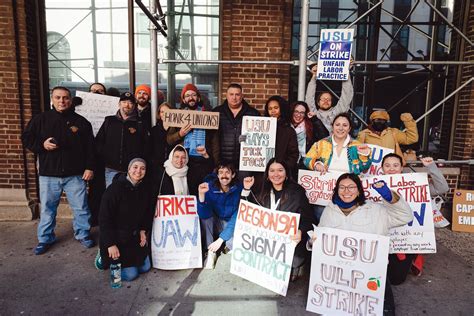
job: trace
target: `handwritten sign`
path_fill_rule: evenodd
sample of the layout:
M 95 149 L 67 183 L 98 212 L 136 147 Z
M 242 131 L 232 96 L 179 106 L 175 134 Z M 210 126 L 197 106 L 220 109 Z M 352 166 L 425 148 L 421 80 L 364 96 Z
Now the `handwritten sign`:
M 234 235 L 234 241 L 232 255 L 230 272 L 234 274 L 257 284 L 281 295 L 286 296 L 291 270 L 292 262 L 296 245 L 289 237 L 297 233 L 300 214 L 280 211 L 274 211 L 243 200 L 240 200 L 239 208 Z
M 153 266 L 158 269 L 171 270 L 195 268 L 202 268 L 201 236 L 200 231 L 199 218 L 197 214 L 197 205 L 195 196 L 163 195 L 158 197 L 155 216 L 153 224 L 151 249 L 153 262 Z
M 191 123 L 191 128 L 208 129 L 212 129 L 216 130 L 219 126 L 219 114 L 218 112 L 191 110 L 171 109 L 167 109 L 164 113 L 163 125 L 166 130 L 169 127 L 183 127 Z
M 319 171 L 312 171 L 300 169 L 298 173 L 298 183 L 306 190 L 306 194 L 311 204 L 323 205 L 324 206 L 328 205 L 332 198 L 334 188 L 337 180 L 342 173 L 333 172 L 329 172 L 322 175 Z
M 389 238 L 385 236 L 321 227 L 314 230 L 317 237 L 312 249 L 311 272 L 306 310 L 313 312 L 328 315 L 383 315 L 383 309 L 389 242 Z
M 453 197 L 452 222 L 452 231 L 474 232 L 474 191 L 470 190 L 455 190 Z
M 414 220 L 409 224 L 390 230 L 390 253 L 436 253 L 436 243 L 434 230 L 432 204 L 430 195 L 428 178 L 426 173 L 412 173 L 408 174 L 386 175 L 368 177 L 361 179 L 365 194 L 367 199 L 378 203 L 382 203 L 382 198 L 371 186 L 375 181 L 384 180 L 391 189 L 396 192 L 408 202 L 414 214 Z
M 354 33 L 354 29 L 322 29 L 318 62 L 317 75 L 317 80 L 339 80 L 344 81 L 349 79 L 349 69 L 351 53 L 352 41 Z
M 82 104 L 75 107 L 75 112 L 83 116 L 91 123 L 93 130 L 94 136 L 97 134 L 106 116 L 114 115 L 118 111 L 119 98 L 117 97 L 110 96 L 80 91 L 76 91 L 76 96 L 82 98 Z
M 369 169 L 363 172 L 363 174 L 368 175 L 379 175 L 383 174 L 382 165 L 382 161 L 384 156 L 390 153 L 394 153 L 394 150 L 376 145 L 370 144 L 366 144 L 370 147 L 372 154 L 372 161 L 371 165 Z
M 277 119 L 268 117 L 244 116 L 242 123 L 242 129 L 241 134 L 246 136 L 245 142 L 241 142 L 239 170 L 246 171 L 256 171 L 261 172 L 265 171 L 266 164 L 270 159 L 274 157 L 275 151 Z

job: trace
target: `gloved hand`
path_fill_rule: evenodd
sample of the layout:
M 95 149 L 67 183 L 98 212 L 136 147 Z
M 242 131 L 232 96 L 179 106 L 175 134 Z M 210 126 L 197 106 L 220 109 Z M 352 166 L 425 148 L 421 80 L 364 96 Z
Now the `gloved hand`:
M 247 135 L 245 134 L 243 134 L 239 136 L 238 139 L 239 142 L 246 142 L 247 138 Z
M 372 184 L 372 188 L 376 190 L 386 201 L 391 202 L 393 198 L 392 195 L 392 193 L 390 189 L 387 185 L 385 181 L 381 180 Z

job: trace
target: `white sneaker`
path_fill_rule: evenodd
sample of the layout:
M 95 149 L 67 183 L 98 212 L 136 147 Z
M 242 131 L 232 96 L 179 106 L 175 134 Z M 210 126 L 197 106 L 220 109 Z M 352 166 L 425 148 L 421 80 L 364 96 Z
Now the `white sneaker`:
M 206 261 L 205 259 L 204 265 L 204 269 L 213 269 L 215 268 L 215 264 L 217 259 L 217 257 L 216 253 L 212 251 L 208 251 Z

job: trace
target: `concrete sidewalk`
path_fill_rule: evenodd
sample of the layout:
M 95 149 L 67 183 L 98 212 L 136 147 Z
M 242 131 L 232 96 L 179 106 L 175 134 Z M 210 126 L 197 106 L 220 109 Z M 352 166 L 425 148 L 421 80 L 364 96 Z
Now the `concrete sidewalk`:
M 109 285 L 109 273 L 96 270 L 92 263 L 98 248 L 86 249 L 72 238 L 71 220 L 58 220 L 57 231 L 58 242 L 45 254 L 37 257 L 33 253 L 33 248 L 36 244 L 36 222 L 0 222 L 0 315 L 75 315 L 84 314 L 97 315 L 101 314 L 130 315 L 183 315 L 187 314 L 202 315 L 315 315 L 305 311 L 309 275 L 290 284 L 287 296 L 283 297 L 229 273 L 230 255 L 222 255 L 218 260 L 216 270 L 201 270 L 163 271 L 154 269 L 131 283 L 124 282 L 122 289 L 112 289 Z M 442 239 L 438 244 L 438 254 L 426 256 L 426 270 L 421 277 L 410 276 L 404 284 L 393 288 L 397 307 L 397 315 L 474 315 L 472 304 L 473 270 L 469 262 L 445 247 Z M 467 242 L 465 250 L 472 252 L 473 235 L 466 235 L 462 238 Z M 455 239 L 457 233 L 445 231 L 441 235 L 443 239 Z M 97 238 L 97 229 L 92 231 Z

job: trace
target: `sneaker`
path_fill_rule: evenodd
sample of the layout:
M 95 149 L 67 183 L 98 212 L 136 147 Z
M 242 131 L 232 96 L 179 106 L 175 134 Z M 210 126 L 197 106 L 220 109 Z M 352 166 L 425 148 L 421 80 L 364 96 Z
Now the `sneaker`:
M 34 251 L 35 255 L 41 255 L 48 251 L 49 249 L 53 244 L 54 243 L 40 243 L 35 247 Z
M 86 248 L 91 248 L 95 246 L 96 245 L 95 241 L 89 236 L 79 240 L 80 243 Z
M 217 255 L 215 252 L 209 251 L 208 250 L 208 254 L 206 259 L 204 263 L 204 269 L 213 269 L 215 268 L 215 264 L 217 259 Z
M 97 270 L 104 270 L 104 269 L 100 253 L 100 249 L 99 249 L 95 258 L 94 262 L 94 266 L 95 266 Z

